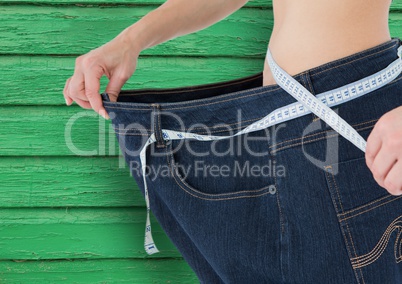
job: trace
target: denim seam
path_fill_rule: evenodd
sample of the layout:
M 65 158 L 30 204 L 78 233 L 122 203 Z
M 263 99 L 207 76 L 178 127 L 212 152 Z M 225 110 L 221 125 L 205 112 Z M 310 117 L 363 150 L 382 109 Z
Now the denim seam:
M 393 232 L 396 227 L 395 225 L 390 228 L 390 227 L 395 221 L 396 220 L 401 218 L 402 216 L 400 216 L 395 219 L 391 223 L 383 234 L 379 241 L 377 243 L 372 250 L 368 253 L 359 257 L 353 258 L 355 259 L 351 260 L 358 263 L 353 266 L 356 268 L 360 269 L 373 263 L 379 259 L 382 255 L 385 249 L 381 252 L 381 248 L 379 249 L 376 247 L 381 243 L 385 235 L 385 239 L 387 239 L 387 234 L 389 235 L 393 233 Z M 368 256 L 368 259 L 359 262 L 359 258 L 363 256 L 367 258 Z M 389 241 L 389 237 L 387 243 L 386 241 L 386 246 L 388 246 Z M 396 242 L 394 245 L 394 253 L 396 253 L 395 248 Z M 398 263 L 398 257 L 395 256 L 396 260 Z M 376 257 L 372 258 L 373 254 Z M 376 252 L 380 252 L 379 254 Z
M 326 169 L 325 173 L 327 181 L 329 191 L 330 195 L 336 214 L 337 216 L 339 211 L 336 199 L 333 192 L 334 188 L 331 182 L 330 175 L 328 169 L 332 170 L 332 166 L 326 166 L 325 169 Z M 350 247 L 348 244 L 348 240 L 346 236 L 344 231 L 340 225 L 339 220 L 338 223 L 339 229 L 344 239 L 345 246 L 348 253 L 349 261 L 350 264 L 358 284 L 360 283 L 357 273 L 357 272 L 353 267 L 351 260 L 351 254 Z
M 312 83 L 307 73 L 305 76 L 305 80 L 306 80 L 309 87 L 309 91 L 314 95 L 315 95 L 315 93 L 314 89 L 312 85 Z
M 398 242 L 395 242 L 394 249 L 395 253 L 395 257 L 397 261 L 397 263 L 401 262 L 402 260 L 402 245 L 400 241 L 399 243 L 399 254 L 398 258 L 396 254 L 397 252 L 397 247 L 396 247 Z M 400 239 L 402 234 L 402 230 L 401 229 L 397 235 L 396 241 Z
M 309 92 L 315 96 L 316 95 L 313 87 L 312 84 L 309 74 L 309 72 L 306 72 L 305 76 L 303 76 L 308 85 Z M 315 121 L 319 119 L 319 118 L 316 114 L 312 113 L 311 112 L 312 120 L 313 121 Z
M 253 121 L 253 122 L 261 119 L 265 117 L 265 115 L 260 117 L 251 119 L 243 120 L 239 122 L 232 123 L 221 126 L 217 125 L 209 127 L 207 128 L 215 128 L 229 126 L 239 124 L 241 124 L 245 122 Z M 194 127 L 196 128 L 191 128 L 194 129 L 206 129 L 203 127 Z M 225 130 L 220 130 L 218 131 L 213 131 L 216 132 L 222 132 Z M 180 129 L 171 129 L 174 130 L 180 131 Z M 238 127 L 236 129 L 240 128 L 242 127 Z M 248 126 L 247 124 L 246 128 Z M 212 131 L 211 133 L 213 133 Z
M 339 211 L 336 198 L 334 196 L 334 192 L 333 194 L 334 188 L 332 184 L 336 181 L 335 180 L 333 174 L 332 177 L 332 183 L 331 182 L 330 176 L 330 172 L 327 170 L 330 169 L 332 170 L 332 166 L 327 166 L 326 169 L 325 173 L 327 177 L 328 185 L 332 202 L 334 206 L 334 208 L 337 214 L 337 216 Z M 339 227 L 344 239 L 345 245 L 349 255 L 349 262 L 354 273 L 357 283 L 360 283 L 357 273 L 357 272 L 353 267 L 351 260 L 351 254 L 350 247 L 348 244 L 348 239 L 346 236 L 344 231 L 340 225 L 339 221 L 338 220 Z
M 107 108 L 115 109 L 130 110 L 148 111 L 152 110 L 152 107 L 145 106 L 142 108 L 127 107 L 111 106 L 107 106 Z M 108 105 L 108 102 L 103 102 L 104 104 Z M 116 103 L 124 104 L 125 103 L 119 102 Z
M 327 72 L 334 69 L 341 67 L 345 65 L 353 63 L 360 60 L 368 58 L 387 51 L 396 47 L 394 43 L 393 45 L 385 49 L 380 50 L 374 53 L 369 54 L 365 56 L 361 57 L 351 61 L 348 61 L 344 63 L 338 65 L 325 69 L 318 72 L 314 72 L 314 70 L 311 70 L 311 76 L 313 77 L 322 73 Z M 331 65 L 331 62 L 317 68 L 321 68 L 320 69 L 327 65 Z M 346 60 L 349 58 L 347 57 L 345 58 L 339 60 Z M 356 56 L 356 54 L 352 55 L 350 56 Z M 365 52 L 367 51 L 362 51 Z
M 228 129 L 223 129 L 223 130 L 203 131 L 198 132 L 195 134 L 206 134 L 211 133 L 226 132 L 227 130 Z M 232 125 L 244 123 L 244 122 L 255 121 L 259 120 L 266 116 L 263 116 L 258 118 L 252 119 L 244 120 L 239 123 L 239 122 L 228 124 L 226 126 L 230 126 Z M 128 132 L 122 133 L 124 132 L 119 132 L 115 130 L 116 134 L 128 135 L 141 135 L 145 136 L 150 134 L 125 134 Z M 185 131 L 185 132 L 189 129 L 181 129 L 173 128 L 169 130 L 178 131 Z M 231 129 L 231 130 L 235 130 L 240 129 L 243 127 L 239 126 Z M 213 126 L 209 127 L 212 128 L 225 127 L 225 126 Z M 200 127 L 196 127 L 192 129 L 204 129 L 206 128 Z M 150 133 L 153 130 L 149 129 L 143 129 Z M 248 126 L 247 124 L 246 128 Z
M 160 114 L 160 106 L 157 104 L 152 104 L 153 109 L 152 111 L 153 127 L 152 131 L 154 132 L 156 142 L 156 146 L 157 148 L 161 148 L 165 147 L 165 142 L 163 138 L 163 135 L 161 131 Z
M 269 147 L 271 148 L 284 143 L 293 141 L 298 140 L 305 139 L 302 137 L 298 138 L 296 138 L 280 142 L 275 144 Z M 378 121 L 378 119 L 373 119 L 375 120 L 371 120 L 364 122 L 351 125 L 354 127 L 364 124 L 370 123 L 376 121 Z M 400 80 L 402 80 L 402 76 L 398 76 L 400 77 L 398 78 L 386 85 L 387 86 L 394 84 Z M 273 151 L 277 151 L 286 147 L 291 146 L 302 145 L 299 143 L 295 144 L 294 144 L 282 147 L 278 149 L 273 150 Z M 324 131 L 306 136 L 305 137 L 313 136 L 324 133 L 330 131 L 328 130 L 329 131 Z M 362 128 L 360 129 L 356 129 L 359 130 L 364 130 L 368 128 Z
M 189 101 L 183 101 L 174 103 L 176 106 L 171 107 L 165 103 L 161 105 L 164 110 L 170 110 L 192 108 L 196 108 L 202 106 L 206 106 L 214 104 L 226 102 L 234 100 L 242 99 L 262 94 L 268 94 L 282 89 L 277 85 L 270 85 L 258 87 L 259 90 L 254 90 L 252 89 L 244 91 L 239 91 L 227 94 L 222 94 L 218 97 L 214 97 L 203 99 L 198 99 L 202 101 L 201 102 Z M 122 107 L 114 106 L 110 107 L 108 105 L 108 108 L 122 109 L 127 110 L 143 110 L 152 109 L 149 107 L 140 108 Z M 202 102 L 204 100 L 211 100 L 211 102 L 205 103 Z M 252 90 L 252 94 L 243 94 L 241 93 L 249 92 Z M 139 104 L 137 103 L 126 103 L 127 105 L 132 104 Z M 227 100 L 223 98 L 229 97 Z M 188 106 L 185 104 L 192 104 Z M 125 104 L 120 102 L 116 103 Z
M 329 131 L 331 130 L 326 130 L 328 131 L 324 131 L 306 136 L 303 139 L 302 137 L 298 138 L 291 139 L 277 143 L 268 147 L 272 148 L 279 145 L 289 142 L 304 139 L 307 137 L 315 136 Z M 295 146 L 303 144 L 301 142 L 289 145 L 273 150 L 272 149 L 272 153 L 276 152 L 280 150 Z M 139 134 L 129 133 L 131 134 L 119 132 L 115 130 L 116 134 L 130 136 L 145 136 L 148 134 Z M 376 120 L 372 120 L 357 124 L 351 125 L 355 127 L 360 125 L 369 123 L 378 120 L 377 118 Z M 399 81 L 402 80 L 402 76 L 400 76 L 400 77 L 389 83 L 387 86 L 394 84 Z M 111 108 L 122 109 L 133 110 L 137 110 L 133 108 L 108 107 Z M 217 130 L 209 132 L 212 133 L 224 132 L 227 130 Z M 262 117 L 254 119 L 251 119 L 243 121 L 243 122 L 247 121 L 258 120 L 266 116 L 262 116 Z M 146 130 L 150 132 L 151 132 L 151 129 L 144 129 Z M 230 125 L 237 124 L 239 123 L 231 123 L 233 124 L 228 124 Z M 361 129 L 357 129 L 360 130 L 364 130 L 367 128 L 363 128 Z M 315 141 L 306 141 L 309 142 L 313 142 L 318 140 L 313 140 Z M 180 129 L 176 131 L 182 131 L 184 130 Z M 238 127 L 234 129 L 238 129 L 241 127 Z M 142 109 L 137 109 L 140 110 L 144 110 Z
M 319 135 L 325 133 L 331 132 L 334 130 L 327 130 L 321 132 L 305 136 L 305 137 L 298 138 L 292 139 L 275 144 L 271 146 L 269 146 L 270 150 L 270 153 L 273 154 L 285 149 L 291 148 L 292 147 L 314 142 L 328 138 L 332 138 L 340 134 L 335 133 L 337 134 L 335 134 L 323 137 L 305 141 L 304 139 L 310 137 Z M 116 131 L 115 132 L 115 133 L 121 136 L 149 136 L 149 134 L 120 132 Z M 273 148 L 277 145 L 292 141 L 296 141 L 294 140 L 304 140 L 303 141 L 296 143 L 295 143 L 281 147 L 277 149 L 271 149 Z M 358 131 L 362 131 L 373 127 L 375 127 L 371 125 L 366 127 L 355 129 Z M 361 123 L 354 125 L 355 126 L 369 123 L 373 121 L 377 121 L 378 119 L 374 120 L 373 120 Z M 209 133 L 225 132 L 225 130 L 217 130 L 215 131 L 210 131 Z M 207 133 L 209 132 L 200 132 L 196 134 L 200 134 Z M 242 127 L 237 127 L 233 129 L 239 129 Z M 150 129 L 146 129 L 146 130 L 151 131 Z
M 155 108 L 153 104 L 153 111 L 152 109 L 153 115 L 152 114 L 153 122 L 153 127 L 151 131 L 153 131 L 155 134 L 155 139 L 158 140 L 157 136 L 158 134 L 156 130 L 157 129 L 156 126 L 156 121 L 155 112 Z
M 176 172 L 177 168 L 174 163 L 173 154 L 170 154 L 166 149 L 166 156 L 169 170 L 171 168 L 171 173 L 177 185 L 184 191 L 190 195 L 196 198 L 209 201 L 221 201 L 238 199 L 245 198 L 255 198 L 263 196 L 269 194 L 269 185 L 264 187 L 260 189 L 254 190 L 242 191 L 230 193 L 220 194 L 210 194 L 204 193 L 195 189 L 190 186 L 179 176 L 178 172 Z M 201 195 L 208 196 L 216 196 L 216 197 L 220 196 L 237 195 L 232 197 L 222 198 L 209 198 L 198 196 L 188 191 L 189 190 L 195 192 Z M 240 196 L 241 194 L 248 193 L 256 193 L 260 191 L 265 192 L 257 195 L 252 195 Z M 170 161 L 169 156 L 172 160 L 171 164 Z M 187 191 L 184 186 L 189 189 Z M 177 179 L 177 177 L 180 181 L 180 184 Z
M 147 92 L 140 93 L 136 94 L 123 94 L 123 96 L 128 96 L 145 95 L 149 92 L 149 93 L 154 94 L 176 93 L 182 93 L 194 91 L 200 91 L 213 89 L 219 87 L 226 87 L 235 85 L 239 85 L 244 83 L 252 81 L 261 76 L 255 76 L 250 78 L 233 82 L 223 83 L 216 83 L 212 85 L 214 86 L 208 86 L 202 87 L 201 85 L 198 89 L 197 86 L 193 87 L 183 87 L 183 90 L 167 89 L 163 91 L 155 89 L 155 91 L 151 90 L 150 90 Z M 218 86 L 216 85 L 219 84 Z
M 283 236 L 285 232 L 285 228 L 284 219 L 285 221 L 284 215 L 282 210 L 280 201 L 279 196 L 279 190 L 276 176 L 274 173 L 274 181 L 276 189 L 276 197 L 278 208 L 279 214 L 280 234 L 279 238 L 282 243 L 282 236 Z M 280 257 L 280 266 L 282 279 L 283 281 L 285 277 L 284 272 L 282 261 L 282 250 L 281 248 Z M 276 163 L 275 155 L 271 155 L 271 156 L 275 163 Z
M 285 226 L 283 220 L 283 215 L 279 199 L 279 193 L 277 193 L 277 202 L 279 210 L 280 231 L 280 243 L 282 243 L 282 239 L 285 232 Z M 285 277 L 284 275 L 284 271 L 282 257 L 282 246 L 280 246 L 280 262 L 281 276 L 283 281 Z
M 214 98 L 213 97 L 214 101 L 207 103 L 202 103 L 200 104 L 192 102 L 181 102 L 177 104 L 184 104 L 182 105 L 194 103 L 192 104 L 194 105 L 187 106 L 183 106 L 171 107 L 164 105 L 160 105 L 162 106 L 164 110 L 170 110 L 181 109 L 196 108 L 202 106 L 206 106 L 214 104 L 227 102 L 229 101 L 242 99 L 262 94 L 268 94 L 281 89 L 279 86 L 275 88 L 270 90 L 265 90 L 254 91 L 251 94 L 238 96 L 238 94 L 242 92 L 243 91 L 228 94 L 224 95 L 220 95 L 220 97 L 218 98 Z M 112 106 L 108 106 L 108 108 L 127 110 L 148 110 L 152 109 L 150 107 L 146 108 L 147 107 L 141 108 L 124 107 Z M 395 83 L 401 79 L 402 79 L 402 76 L 398 76 L 400 77 L 389 83 L 385 86 Z M 235 96 L 235 97 L 223 100 L 220 100 L 223 98 L 228 96 Z M 261 88 L 278 86 L 276 85 L 269 85 L 271 86 L 259 87 Z
M 349 243 L 350 242 L 352 246 L 354 254 L 354 258 L 358 257 L 357 256 L 357 253 L 350 230 L 349 225 L 347 221 L 344 221 L 346 222 L 342 222 L 346 225 L 346 229 L 349 240 L 349 241 L 346 242 Z M 339 190 L 335 177 L 331 170 L 331 175 L 337 196 L 338 200 L 342 213 L 344 212 L 344 211 L 341 198 L 340 197 Z M 363 284 L 365 284 L 365 281 L 361 269 L 358 269 L 360 271 L 357 271 L 357 269 L 358 268 L 354 268 L 352 263 L 352 259 L 350 259 L 350 263 L 352 266 L 352 267 L 356 272 L 356 273 L 360 273 L 361 278 L 363 282 Z M 360 282 L 357 276 L 356 280 L 359 282 Z M 347 239 L 346 235 L 344 233 L 344 237 Z M 339 224 L 341 224 L 340 220 L 339 222 L 338 220 Z M 342 227 L 341 230 L 343 231 Z
M 241 124 L 245 122 L 250 122 L 250 121 L 254 122 L 259 120 L 265 117 L 265 116 L 260 117 L 251 119 L 243 120 L 239 123 L 239 122 L 228 124 L 224 126 L 212 126 L 208 128 L 215 128 L 235 125 L 237 124 Z M 203 134 L 214 133 L 225 132 L 228 130 L 226 129 L 222 129 L 224 130 L 203 131 L 197 132 L 197 134 Z M 145 136 L 150 134 L 139 134 L 124 132 L 120 132 L 116 130 L 115 129 L 116 134 L 126 135 L 129 136 L 140 135 Z M 302 138 L 296 138 L 288 140 L 281 142 L 269 147 L 271 148 L 277 145 L 279 145 L 288 142 L 301 139 Z M 178 131 L 186 131 L 189 129 L 181 129 L 173 128 L 169 130 Z M 324 131 L 319 133 L 313 134 L 304 137 L 308 137 L 316 135 L 323 133 L 328 131 Z M 232 128 L 232 130 L 235 130 L 242 129 L 242 126 L 240 126 Z M 192 129 L 204 129 L 206 128 L 200 127 L 196 127 Z M 150 133 L 153 130 L 149 129 L 143 129 Z M 252 124 L 249 124 L 244 127 L 246 127 Z
M 275 144 L 269 147 L 272 148 L 281 144 L 288 143 L 286 142 L 291 142 L 296 140 L 300 140 L 305 138 L 313 136 L 317 136 L 317 135 L 325 133 L 329 131 L 334 131 L 332 130 L 326 130 L 324 131 L 312 134 L 302 137 L 286 140 Z M 356 124 L 351 125 L 354 127 L 356 127 L 365 124 L 370 123 L 376 121 L 378 121 L 378 119 L 373 119 L 368 121 Z
M 213 273 L 217 278 L 221 280 L 222 284 L 223 282 L 220 275 L 214 270 L 212 266 L 208 260 L 201 251 L 195 244 L 191 238 L 188 234 L 183 228 L 182 224 L 178 221 L 176 220 L 177 225 L 182 231 L 182 233 L 190 239 L 191 243 L 195 248 L 196 251 L 199 252 L 203 259 L 208 265 L 213 272 Z M 160 200 L 167 209 L 168 207 L 168 212 L 169 210 L 172 215 L 172 212 L 167 205 L 165 201 L 166 200 L 160 199 L 159 202 Z
M 283 218 L 283 214 L 279 199 L 279 194 L 277 197 L 277 202 L 279 211 L 280 219 L 279 217 L 280 221 L 280 231 L 282 235 L 285 232 Z
M 122 136 L 147 136 L 148 138 L 149 134 L 136 133 L 118 132 L 116 131 L 115 133 Z M 149 132 L 152 130 L 148 130 Z
M 340 221 L 342 221 L 353 218 L 357 216 L 368 212 L 372 210 L 399 199 L 402 198 L 402 196 L 395 197 L 390 200 L 387 201 L 376 205 L 377 206 L 371 207 L 371 208 L 346 217 L 342 218 L 342 216 L 348 215 L 351 213 L 359 210 L 374 204 L 377 203 L 386 198 L 390 198 L 389 197 L 388 195 L 381 198 L 371 202 L 370 203 L 353 209 L 348 211 L 341 214 L 339 214 Z
M 274 93 L 273 92 L 282 89 L 277 85 L 271 85 L 265 86 L 258 87 L 263 90 L 253 90 L 251 94 L 240 94 L 246 92 L 244 91 L 240 91 L 232 93 L 227 94 L 219 95 L 219 97 L 207 98 L 213 100 L 207 103 L 190 101 L 183 101 L 174 104 L 179 106 L 168 107 L 170 105 L 161 104 L 164 110 L 186 109 L 187 108 L 196 108 L 202 106 L 206 106 L 214 104 L 226 102 L 234 100 L 242 99 L 262 94 Z M 138 109 L 127 107 L 125 108 L 116 106 L 112 108 L 116 108 L 130 110 L 132 109 L 137 110 L 145 110 L 140 108 Z M 267 88 L 276 86 L 277 87 L 267 90 Z M 227 97 L 233 97 L 227 99 L 221 100 Z M 189 106 L 184 106 L 187 104 L 193 104 Z M 246 91 L 247 93 L 252 89 Z M 203 98 L 199 100 L 204 100 Z M 126 103 L 129 104 L 131 103 Z
M 305 75 L 304 73 L 302 77 L 301 75 L 302 86 L 306 88 L 307 89 L 308 88 L 307 83 L 305 79 Z
M 240 121 L 242 122 L 237 122 L 229 124 L 227 124 L 224 126 L 212 126 L 208 128 L 215 128 L 235 125 L 237 124 L 241 124 L 243 123 L 252 121 L 253 122 L 261 119 L 266 116 L 262 116 L 262 117 L 244 120 Z M 206 134 L 211 133 L 226 132 L 227 130 L 227 128 L 226 128 L 222 130 L 204 131 L 197 132 L 197 134 Z M 185 128 L 184 130 L 182 129 L 173 128 L 169 130 L 178 131 L 186 131 L 189 130 Z M 240 129 L 243 127 L 239 126 L 237 127 L 235 127 L 231 130 L 235 130 Z M 196 127 L 192 129 L 204 129 L 206 128 L 200 127 Z M 150 135 L 148 134 L 131 134 L 133 135 Z M 149 132 L 153 131 L 150 129 L 143 129 Z M 118 134 L 123 134 L 124 136 L 124 133 L 115 131 Z M 246 128 L 248 126 L 247 124 Z M 130 134 L 126 134 L 129 135 L 131 135 Z
M 333 130 L 327 130 L 325 131 L 324 131 L 298 138 L 296 138 L 280 142 L 275 144 L 271 146 L 269 146 L 269 148 L 273 148 L 278 145 L 293 141 L 304 139 L 310 137 L 315 136 L 332 131 Z M 149 134 L 136 133 L 122 132 L 115 131 L 116 134 L 128 136 L 149 136 Z M 198 134 L 203 134 L 214 133 L 225 132 L 228 130 L 216 130 L 212 131 L 202 131 L 196 133 Z M 288 145 L 271 151 L 275 152 L 284 148 L 290 147 L 291 146 L 300 145 L 300 143 L 296 143 L 298 144 L 294 144 Z M 356 126 L 369 123 L 373 121 L 377 121 L 379 119 L 377 119 L 369 121 L 353 125 L 354 126 Z M 243 128 L 240 126 L 239 127 L 235 127 L 231 130 L 237 130 Z M 187 130 L 177 129 L 172 129 L 170 130 L 179 131 L 185 131 Z M 153 130 L 149 129 L 144 129 L 147 130 L 149 133 Z M 367 128 L 360 128 L 362 129 L 357 129 L 360 130 L 364 130 Z M 232 124 L 227 124 L 230 125 L 237 124 L 239 123 L 234 123 Z M 256 118 L 255 120 L 258 120 L 262 118 Z M 254 119 L 250 119 L 246 121 L 254 120 Z M 196 128 L 200 128 L 202 127 L 198 127 Z M 310 139 L 309 141 L 306 142 L 310 142 Z
M 390 47 L 383 49 L 382 45 L 377 46 L 355 54 L 339 59 L 339 61 L 348 61 L 341 64 L 336 65 L 329 68 L 325 68 L 325 66 L 329 66 L 337 63 L 334 62 L 334 61 L 312 69 L 307 70 L 310 74 L 311 78 L 312 77 L 331 70 L 366 58 L 371 57 L 380 53 L 382 53 L 394 48 L 397 42 L 393 43 L 391 40 L 392 45 Z M 254 94 L 259 94 L 263 92 L 269 93 L 281 89 L 277 85 L 268 85 L 259 87 L 264 89 L 257 92 Z M 350 58 L 360 54 L 368 52 L 372 50 L 378 49 L 382 49 L 376 52 L 350 61 Z M 218 98 L 213 97 L 208 99 L 220 99 L 226 96 L 236 96 L 241 92 L 236 92 L 228 94 L 222 95 Z M 115 106 L 109 106 L 109 108 L 123 109 L 140 110 L 145 110 L 142 108 L 123 108 Z M 229 86 L 241 83 L 242 82 L 248 82 L 246 81 L 237 82 L 229 83 L 222 86 Z M 298 77 L 306 73 L 306 71 L 300 73 L 295 75 L 294 77 Z M 275 87 L 273 86 L 277 86 L 277 87 L 270 90 L 265 90 L 266 87 Z M 217 86 L 209 86 L 205 88 L 207 89 L 213 88 Z M 194 102 L 180 102 L 178 103 L 187 104 Z M 169 108 L 165 105 L 163 106 L 169 109 L 176 109 L 181 107 L 173 108 Z M 186 106 L 189 107 L 196 107 L 201 105 L 195 105 L 193 106 Z M 232 99 L 240 99 L 244 97 L 237 97 Z M 385 45 L 389 44 L 389 42 L 382 44 Z M 255 77 L 248 79 L 251 80 L 255 79 Z M 320 71 L 315 71 L 315 69 L 320 69 Z M 109 104 L 108 101 L 104 103 Z M 223 101 L 217 101 L 220 102 L 225 102 Z M 190 89 L 186 91 L 191 91 Z M 149 107 L 147 108 L 144 109 L 149 109 Z
M 159 111 L 159 108 L 158 110 L 158 129 L 160 136 L 160 137 L 162 141 L 158 142 L 157 147 L 161 148 L 166 146 L 166 143 L 163 137 L 163 135 L 161 127 L 161 115 Z
M 283 234 L 284 230 L 284 225 L 282 221 L 283 215 L 279 199 L 279 191 L 278 187 L 277 178 L 275 174 L 274 175 L 274 181 L 276 189 L 277 195 L 277 202 L 279 210 L 280 221 L 281 227 L 281 231 Z M 276 160 L 274 155 L 271 155 L 272 158 L 274 163 L 276 164 Z
M 259 95 L 265 93 L 270 93 L 277 90 L 282 89 L 280 87 L 270 90 L 264 90 L 256 91 L 250 94 L 246 95 L 238 96 L 231 98 L 230 98 L 223 100 L 212 101 L 212 102 L 201 104 L 196 104 L 188 106 L 184 106 L 172 107 L 164 106 L 164 109 L 168 110 L 183 109 L 190 108 L 194 108 L 202 106 L 206 106 L 214 104 L 227 102 L 235 100 L 242 99 Z M 234 96 L 236 93 L 233 94 L 233 95 Z
M 317 138 L 312 140 L 304 141 L 304 140 L 298 143 L 296 143 L 278 148 L 279 149 L 272 150 L 272 153 L 277 153 L 278 151 L 294 147 L 295 146 L 303 145 L 306 144 L 318 141 L 325 139 L 335 137 L 340 135 L 337 132 L 336 134 L 330 135 L 324 136 L 326 137 Z M 361 131 L 369 129 L 375 127 L 373 126 L 368 126 L 361 128 L 355 130 L 360 131 Z M 328 130 L 327 133 L 329 132 L 333 132 L 333 130 Z M 304 138 L 299 138 L 302 139 Z

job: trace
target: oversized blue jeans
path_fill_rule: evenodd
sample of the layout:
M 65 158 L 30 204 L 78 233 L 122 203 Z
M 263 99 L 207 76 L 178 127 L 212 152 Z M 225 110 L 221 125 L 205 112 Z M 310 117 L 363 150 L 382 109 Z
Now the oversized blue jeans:
M 296 100 L 276 85 L 262 87 L 262 73 L 257 75 L 223 83 L 172 89 L 155 89 L 122 91 L 117 102 L 110 102 L 107 94 L 103 94 L 104 105 L 110 116 L 123 154 L 134 178 L 144 193 L 139 154 L 148 137 L 154 132 L 158 141 L 147 149 L 147 179 L 151 209 L 164 230 L 203 283 L 402 283 L 402 197 L 391 195 L 377 184 L 365 163 L 364 153 L 338 134 L 312 113 L 256 132 L 217 141 L 177 140 L 165 142 L 160 129 L 216 135 L 231 135 L 263 117 L 275 109 L 292 103 Z M 361 79 L 383 69 L 397 58 L 397 48 L 402 44 L 397 38 L 381 45 L 298 74 L 294 78 L 315 95 Z M 335 107 L 334 110 L 366 139 L 380 116 L 402 104 L 402 75 L 383 88 Z

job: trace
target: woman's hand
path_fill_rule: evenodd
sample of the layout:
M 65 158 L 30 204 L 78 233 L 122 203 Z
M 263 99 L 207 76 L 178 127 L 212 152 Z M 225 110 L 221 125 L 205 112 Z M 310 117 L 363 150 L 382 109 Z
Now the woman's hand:
M 106 89 L 112 100 L 116 100 L 122 86 L 134 73 L 138 56 L 140 51 L 171 39 L 203 29 L 219 21 L 242 7 L 249 0 L 167 0 L 163 5 L 146 15 L 142 19 L 126 29 L 112 41 L 84 55 L 77 58 L 74 74 L 67 81 L 63 93 L 68 106 L 74 101 L 83 108 L 92 108 L 106 118 L 107 114 L 103 107 L 101 98 L 99 95 L 100 79 L 104 74 L 110 79 L 109 83 Z
M 134 73 L 138 56 L 140 51 L 171 39 L 203 29 L 219 21 L 242 7 L 249 0 L 167 0 L 163 5 L 146 15 L 142 19 L 126 29 L 112 41 L 84 55 L 77 58 L 73 76 L 67 80 L 64 90 L 64 97 L 68 106 L 74 101 L 83 108 L 92 108 L 98 113 L 107 117 L 99 92 L 100 86 L 100 78 L 105 74 L 110 81 L 106 89 L 112 100 L 116 100 L 122 86 Z
M 73 101 L 82 107 L 88 109 L 93 109 L 105 118 L 109 118 L 103 106 L 101 98 L 99 94 L 100 88 L 100 80 L 103 75 L 107 75 L 109 82 L 105 90 L 109 95 L 111 100 L 115 102 L 122 87 L 135 71 L 139 51 L 136 50 L 129 40 L 125 38 L 124 33 L 122 33 L 113 40 L 102 46 L 93 50 L 86 54 L 81 56 L 76 59 L 74 74 L 66 82 L 63 93 L 67 105 L 71 105 Z
M 402 195 L 402 106 L 387 112 L 379 119 L 367 140 L 366 157 L 366 162 L 374 177 L 378 184 L 386 189 L 390 194 L 397 195 Z

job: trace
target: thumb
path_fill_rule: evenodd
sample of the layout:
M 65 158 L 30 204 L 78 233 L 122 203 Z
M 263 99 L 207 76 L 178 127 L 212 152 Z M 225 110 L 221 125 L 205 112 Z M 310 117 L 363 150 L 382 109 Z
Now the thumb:
M 116 102 L 119 94 L 122 87 L 128 79 L 128 77 L 126 76 L 112 75 L 108 84 L 105 91 L 108 94 L 111 101 Z

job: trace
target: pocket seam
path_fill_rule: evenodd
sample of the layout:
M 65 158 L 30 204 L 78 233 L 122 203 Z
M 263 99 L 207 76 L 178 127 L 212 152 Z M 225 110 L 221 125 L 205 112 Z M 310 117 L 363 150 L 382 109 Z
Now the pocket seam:
M 401 196 L 393 196 L 389 194 L 387 194 L 377 199 L 373 200 L 368 203 L 359 206 L 352 209 L 345 211 L 342 207 L 341 209 L 341 213 L 336 212 L 340 222 L 353 218 L 357 216 L 368 212 L 384 205 L 402 198 L 402 194 Z M 366 158 L 364 157 L 360 157 L 362 158 L 358 158 L 345 161 L 336 164 L 348 163 L 346 162 L 348 162 L 364 160 Z M 326 172 L 330 174 L 331 174 L 333 182 L 337 188 L 335 176 L 327 171 Z M 333 164 L 325 167 L 326 170 L 331 168 L 332 169 Z M 367 206 L 368 207 L 377 203 L 378 203 L 376 206 L 368 208 L 369 209 L 365 210 Z M 340 195 L 339 197 L 338 189 L 336 189 L 338 196 L 338 200 L 340 200 Z M 353 214 L 353 213 L 357 211 L 359 211 L 357 213 Z M 387 200 L 387 199 L 391 199 L 392 200 Z
M 381 198 L 364 205 L 361 206 L 357 208 L 352 209 L 341 214 L 339 214 L 340 219 L 341 218 L 341 216 L 349 215 L 352 211 L 355 211 L 363 208 L 367 206 L 369 206 L 386 198 L 390 198 L 392 199 L 385 202 L 383 202 L 367 210 L 362 211 L 344 218 L 343 218 L 339 220 L 342 221 L 349 219 L 368 212 L 384 205 L 402 198 L 402 196 L 397 196 L 387 195 Z
M 382 256 L 390 241 L 391 236 L 395 230 L 399 228 L 396 224 L 402 216 L 399 216 L 389 225 L 385 231 L 380 239 L 372 250 L 367 253 L 351 259 L 353 267 L 356 269 L 360 269 L 366 266 L 370 265 L 378 260 Z M 401 242 L 398 242 L 400 235 L 400 231 L 396 237 L 396 241 L 394 245 L 394 254 L 396 262 L 399 263 L 402 258 L 397 256 L 397 251 L 396 246 Z
M 281 144 L 298 140 L 302 141 L 300 142 L 299 142 L 279 147 L 279 148 L 272 150 L 272 153 L 275 153 L 285 149 L 292 148 L 292 147 L 310 143 L 315 142 L 333 137 L 339 136 L 339 134 L 337 133 L 330 135 L 326 135 L 325 137 L 321 137 L 307 140 L 303 140 L 307 137 L 318 136 L 322 134 L 333 132 L 332 128 L 331 130 L 327 130 L 309 135 L 304 137 L 297 138 L 281 142 L 274 145 L 270 146 L 270 148 L 273 148 L 278 145 Z M 370 124 L 370 125 L 359 128 L 356 128 L 356 131 L 365 131 L 365 130 L 373 128 L 375 126 Z M 378 119 L 374 119 L 369 121 L 357 124 L 358 125 L 372 123 L 378 121 Z M 354 127 L 357 125 L 351 125 Z
M 271 193 L 270 188 L 272 184 L 268 185 L 256 190 L 252 190 L 233 192 L 229 193 L 213 194 L 205 193 L 198 190 L 187 184 L 183 179 L 178 173 L 175 164 L 173 154 L 171 150 L 171 142 L 170 147 L 166 147 L 166 157 L 169 169 L 173 178 L 179 187 L 184 191 L 194 197 L 199 199 L 211 201 L 221 201 L 238 199 L 247 198 L 255 198 L 263 196 Z M 255 195 L 251 194 L 254 193 Z
M 332 182 L 336 188 L 333 187 L 329 181 L 329 178 L 327 178 L 328 183 L 328 187 L 332 201 L 333 205 L 334 205 L 338 221 L 338 224 L 344 238 L 345 245 L 349 255 L 349 262 L 354 272 L 357 282 L 360 283 L 362 279 L 362 283 L 366 283 L 365 282 L 361 268 L 355 268 L 352 263 L 352 259 L 356 258 L 357 254 L 356 250 L 351 233 L 350 232 L 349 226 L 347 221 L 341 222 L 338 211 L 337 203 L 339 202 L 339 204 L 343 213 L 343 209 L 342 202 L 340 198 L 338 186 L 336 182 L 335 177 L 331 171 L 325 171 L 326 176 L 332 177 Z M 338 201 L 334 200 L 333 191 L 335 190 L 338 197 Z M 352 246 L 354 256 L 352 255 L 350 245 Z M 332 166 L 327 166 L 326 169 L 332 168 Z M 345 224 L 345 229 L 342 223 Z M 357 275 L 360 274 L 360 278 L 359 275 Z

